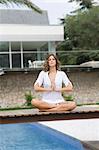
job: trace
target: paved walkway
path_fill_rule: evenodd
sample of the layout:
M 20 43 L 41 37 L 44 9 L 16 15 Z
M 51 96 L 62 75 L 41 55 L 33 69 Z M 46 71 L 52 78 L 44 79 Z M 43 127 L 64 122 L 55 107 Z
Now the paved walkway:
M 8 110 L 2 111 L 1 109 L 0 114 L 0 116 L 10 116 L 8 115 L 13 116 L 15 115 L 18 116 L 25 114 L 23 115 L 35 114 L 33 115 L 38 114 L 44 114 L 55 113 L 57 112 L 39 112 L 39 110 L 35 108 L 31 109 L 26 109 L 12 110 Z M 77 106 L 73 111 L 66 111 L 66 113 L 70 112 L 68 113 L 72 112 L 73 113 L 80 112 L 87 112 L 85 113 L 89 112 L 93 112 L 97 111 L 98 113 L 99 109 L 99 105 L 85 105 L 81 106 Z
M 33 115 L 39 114 L 37 115 L 46 114 L 60 113 L 62 112 L 39 112 L 39 110 L 35 108 L 31 109 L 26 109 L 12 110 L 8 110 L 2 111 L 1 109 L 0 113 L 0 117 L 3 116 L 1 117 L 8 116 L 16 116 L 27 115 L 25 116 L 30 115 L 32 114 Z M 77 113 L 86 112 L 84 113 L 93 112 L 99 112 L 99 105 L 85 105 L 81 106 L 77 106 L 73 111 L 66 111 L 61 113 Z
M 86 106 L 80 106 L 76 107 L 73 111 L 55 112 L 39 112 L 39 110 L 37 109 L 26 109 L 16 110 L 0 111 L 0 122 L 1 124 L 6 123 L 14 123 L 29 122 L 46 121 L 59 120 L 63 120 L 78 119 L 82 119 L 95 118 L 99 118 L 99 105 L 90 105 Z

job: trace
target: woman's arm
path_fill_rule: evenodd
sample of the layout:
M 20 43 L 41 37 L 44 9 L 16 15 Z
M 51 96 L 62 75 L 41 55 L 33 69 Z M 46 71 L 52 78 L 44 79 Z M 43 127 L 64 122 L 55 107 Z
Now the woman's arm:
M 41 86 L 40 87 L 38 83 L 34 85 L 34 90 L 37 92 L 50 92 L 54 90 L 51 88 L 45 88 Z
M 62 88 L 61 87 L 61 92 L 69 92 L 73 91 L 73 86 L 70 82 L 68 85 Z
M 55 88 L 54 90 L 57 92 L 71 92 L 73 90 L 73 86 L 70 82 L 68 85 L 59 89 Z
M 71 82 L 64 71 L 61 72 L 62 80 L 62 81 L 65 86 L 60 89 L 61 92 L 71 92 L 73 90 L 73 86 Z

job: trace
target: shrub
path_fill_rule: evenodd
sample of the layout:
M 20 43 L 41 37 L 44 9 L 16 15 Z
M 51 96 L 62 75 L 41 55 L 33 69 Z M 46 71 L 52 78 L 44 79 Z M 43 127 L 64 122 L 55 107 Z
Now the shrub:
M 27 106 L 31 106 L 31 102 L 33 98 L 36 98 L 32 95 L 31 91 L 27 91 L 25 94 L 25 97 Z
M 67 101 L 73 101 L 74 100 L 74 96 L 72 95 L 63 95 L 64 99 Z

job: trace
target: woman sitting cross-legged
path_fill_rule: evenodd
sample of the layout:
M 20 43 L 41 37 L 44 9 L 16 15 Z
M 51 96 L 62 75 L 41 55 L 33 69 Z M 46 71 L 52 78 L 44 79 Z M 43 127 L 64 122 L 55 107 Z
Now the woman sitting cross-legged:
M 64 71 L 60 71 L 59 68 L 59 61 L 57 57 L 53 54 L 49 54 L 45 61 L 44 66 L 44 71 L 41 71 L 34 85 L 34 90 L 37 92 L 42 92 L 42 98 L 40 99 L 32 99 L 32 105 L 39 109 L 41 111 L 58 112 L 72 110 L 76 107 L 76 105 L 74 101 L 72 102 L 68 101 L 68 102 L 65 101 L 62 95 L 63 92 L 68 92 L 72 91 L 73 87 L 72 83 L 71 83 L 66 74 Z M 64 87 L 62 86 L 63 84 L 65 85 Z

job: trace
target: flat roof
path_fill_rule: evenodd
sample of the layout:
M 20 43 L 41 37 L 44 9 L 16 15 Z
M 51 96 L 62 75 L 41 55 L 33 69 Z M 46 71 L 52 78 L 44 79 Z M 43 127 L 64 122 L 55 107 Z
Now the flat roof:
M 1 24 L 0 27 L 0 41 L 63 41 L 64 39 L 64 29 L 63 25 L 35 25 L 37 26 L 31 25 L 27 25 L 23 24 L 25 25 L 15 24 Z

